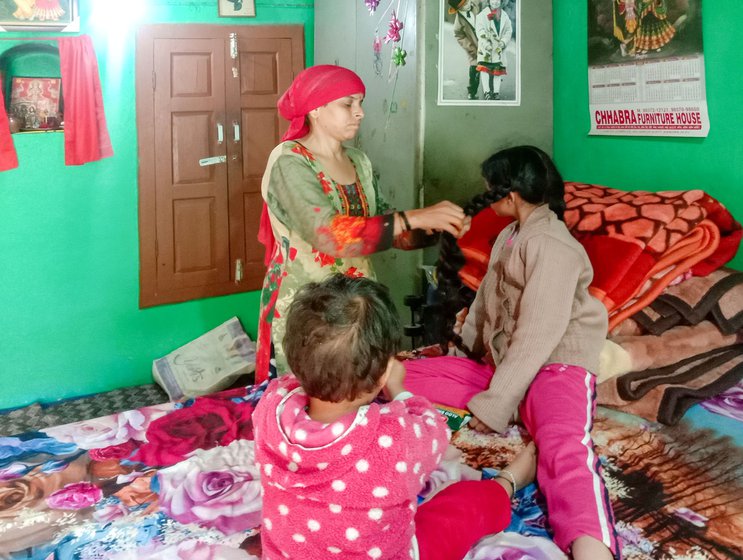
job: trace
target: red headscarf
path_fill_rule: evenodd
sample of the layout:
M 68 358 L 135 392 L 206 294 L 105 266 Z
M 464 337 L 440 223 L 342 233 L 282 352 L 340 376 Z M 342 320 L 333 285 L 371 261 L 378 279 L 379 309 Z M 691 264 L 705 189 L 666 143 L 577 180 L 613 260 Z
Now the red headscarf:
M 365 95 L 365 87 L 363 81 L 355 72 L 343 67 L 332 65 L 317 65 L 304 70 L 297 75 L 291 85 L 281 97 L 277 105 L 280 115 L 291 122 L 289 129 L 283 136 L 282 141 L 298 139 L 308 134 L 309 130 L 306 120 L 306 115 L 312 110 L 342 97 L 360 93 Z
M 365 94 L 365 85 L 356 73 L 344 67 L 333 65 L 317 65 L 305 69 L 297 75 L 290 86 L 278 101 L 277 106 L 280 115 L 291 122 L 287 131 L 282 137 L 282 141 L 293 140 L 301 138 L 310 132 L 306 117 L 310 111 L 342 97 L 360 93 Z M 274 246 L 274 238 L 266 206 L 264 201 L 258 235 L 258 239 L 266 248 L 264 263 L 268 266 Z

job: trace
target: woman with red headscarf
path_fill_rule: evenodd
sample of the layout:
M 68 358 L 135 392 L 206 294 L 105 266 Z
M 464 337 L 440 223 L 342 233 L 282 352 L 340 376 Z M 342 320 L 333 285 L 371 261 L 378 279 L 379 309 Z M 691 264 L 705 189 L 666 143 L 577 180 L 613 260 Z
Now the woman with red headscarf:
M 278 102 L 279 113 L 291 123 L 280 144 L 270 154 L 262 183 L 264 206 L 259 235 L 260 240 L 266 247 L 267 272 L 262 291 L 256 369 L 256 383 L 268 378 L 271 353 L 275 355 L 275 372 L 281 374 L 288 371 L 281 344 L 284 333 L 284 317 L 295 292 L 306 283 L 320 280 L 336 272 L 357 276 L 375 277 L 368 255 L 394 246 L 405 249 L 420 247 L 432 243 L 428 232 L 446 231 L 458 237 L 465 227 L 465 215 L 460 207 L 446 200 L 430 207 L 392 213 L 380 195 L 369 159 L 362 151 L 342 144 L 356 137 L 364 113 L 362 106 L 366 88 L 357 74 L 343 67 L 331 65 L 317 65 L 300 72 Z

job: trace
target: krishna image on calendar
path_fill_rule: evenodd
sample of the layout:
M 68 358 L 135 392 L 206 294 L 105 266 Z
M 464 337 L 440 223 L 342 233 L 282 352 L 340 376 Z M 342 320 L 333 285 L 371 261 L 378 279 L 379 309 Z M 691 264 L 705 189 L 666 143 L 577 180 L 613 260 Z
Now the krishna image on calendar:
M 588 66 L 590 133 L 598 135 L 706 137 L 711 126 L 707 109 L 702 24 L 702 0 L 588 0 Z
M 662 58 L 672 56 L 682 56 L 702 52 L 701 37 L 701 0 L 588 0 L 588 35 L 589 65 L 606 64 L 636 60 Z

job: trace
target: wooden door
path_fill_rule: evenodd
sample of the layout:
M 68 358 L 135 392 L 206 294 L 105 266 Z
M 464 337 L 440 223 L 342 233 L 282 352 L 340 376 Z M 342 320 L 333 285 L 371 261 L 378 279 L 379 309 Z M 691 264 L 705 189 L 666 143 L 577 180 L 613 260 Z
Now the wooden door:
M 301 27 L 286 27 L 283 34 L 277 33 L 277 27 L 241 27 L 237 33 L 237 48 L 236 71 L 228 70 L 233 82 L 227 89 L 227 106 L 239 108 L 231 118 L 232 141 L 236 124 L 240 127 L 241 142 L 228 145 L 229 156 L 230 198 L 232 234 L 232 242 L 236 255 L 243 255 L 243 279 L 246 289 L 260 288 L 265 274 L 264 247 L 256 240 L 262 207 L 261 180 L 269 154 L 279 142 L 289 123 L 278 115 L 276 107 L 279 97 L 290 85 L 294 77 L 302 68 L 303 53 Z M 295 61 L 294 66 L 282 61 Z
M 139 178 L 140 210 L 140 306 L 146 306 L 259 289 L 264 275 L 263 250 L 256 238 L 261 208 L 260 183 L 268 154 L 279 140 L 281 129 L 275 103 L 303 66 L 302 28 L 298 26 L 241 27 L 186 25 L 143 26 L 137 37 L 137 116 L 140 168 Z
M 161 39 L 156 42 L 154 54 L 155 81 L 154 100 L 154 143 L 157 219 L 156 223 L 158 288 L 165 291 L 197 290 L 201 287 L 223 284 L 230 282 L 230 256 L 226 250 L 229 242 L 226 162 L 203 166 L 198 162 L 209 157 L 226 157 L 224 134 L 225 98 L 223 41 L 219 39 Z

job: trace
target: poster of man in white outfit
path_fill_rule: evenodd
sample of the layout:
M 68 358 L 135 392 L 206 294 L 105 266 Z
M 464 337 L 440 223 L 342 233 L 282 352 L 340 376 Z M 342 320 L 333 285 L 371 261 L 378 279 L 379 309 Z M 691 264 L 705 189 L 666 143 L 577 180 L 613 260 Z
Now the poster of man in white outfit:
M 441 6 L 439 41 L 439 63 L 438 104 L 443 105 L 520 105 L 520 0 L 440 0 Z

